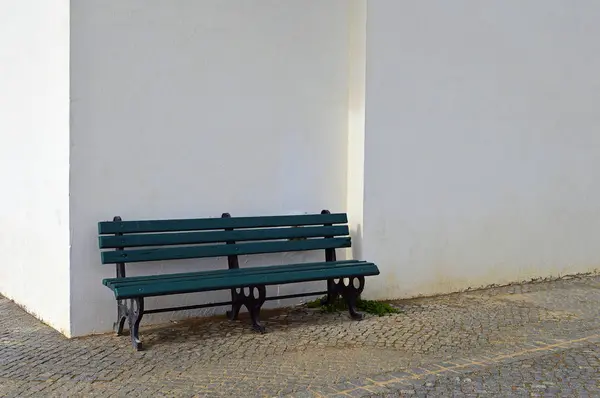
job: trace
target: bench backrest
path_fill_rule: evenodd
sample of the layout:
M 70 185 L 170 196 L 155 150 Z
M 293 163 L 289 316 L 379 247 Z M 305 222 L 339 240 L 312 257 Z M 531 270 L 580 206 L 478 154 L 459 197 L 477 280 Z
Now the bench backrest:
M 102 264 L 111 264 L 165 260 L 187 259 L 314 250 L 344 248 L 351 246 L 346 213 L 332 214 L 325 211 L 321 214 L 250 217 L 230 217 L 227 213 L 219 218 L 132 221 L 122 221 L 117 217 L 112 221 L 98 222 L 99 244 L 100 249 L 118 249 L 101 252 Z

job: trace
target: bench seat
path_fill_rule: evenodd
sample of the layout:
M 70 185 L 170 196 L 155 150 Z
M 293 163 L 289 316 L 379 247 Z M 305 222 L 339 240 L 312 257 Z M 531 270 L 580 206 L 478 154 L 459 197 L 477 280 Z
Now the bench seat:
M 239 288 L 257 285 L 273 285 L 343 278 L 357 276 L 371 276 L 379 274 L 378 268 L 372 263 L 364 261 L 349 260 L 345 261 L 292 264 L 285 265 L 256 267 L 230 270 L 226 269 L 211 271 L 115 278 L 104 279 L 102 283 L 114 292 L 116 299 L 126 299 L 136 297 L 146 297 Z

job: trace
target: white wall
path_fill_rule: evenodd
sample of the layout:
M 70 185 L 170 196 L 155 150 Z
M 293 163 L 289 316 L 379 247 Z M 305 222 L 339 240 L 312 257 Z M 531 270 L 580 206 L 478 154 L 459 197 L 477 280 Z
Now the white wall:
M 0 293 L 16 301 L 26 309 L 65 334 L 69 334 L 69 184 L 69 0 L 42 2 L 31 0 L 3 0 L 0 5 L 0 99 L 0 179 L 3 189 L 0 198 Z
M 592 0 L 573 2 L 555 0 L 478 2 L 473 0 L 413 2 L 379 0 L 368 3 L 364 227 L 363 256 L 376 261 L 382 268 L 381 285 L 367 284 L 369 296 L 382 298 L 446 292 L 475 286 L 590 270 L 600 265 L 598 234 L 600 227 L 600 40 L 600 3 Z
M 345 0 L 328 1 L 312 0 L 279 1 L 113 0 L 72 1 L 71 104 L 72 121 L 71 174 L 71 233 L 72 333 L 76 335 L 110 330 L 115 314 L 115 302 L 111 292 L 101 284 L 102 278 L 114 276 L 114 267 L 100 265 L 95 223 L 119 215 L 126 219 L 140 219 L 219 216 L 225 210 L 235 215 L 256 215 L 298 212 L 318 212 L 323 208 L 345 212 L 348 111 L 348 6 Z M 171 272 L 227 266 L 224 259 L 214 262 L 145 265 L 145 272 Z M 226 298 L 226 293 L 151 300 L 148 305 L 202 303 Z M 281 287 L 281 294 L 308 288 L 295 285 Z M 278 256 L 265 256 L 254 261 L 279 262 Z M 142 266 L 129 266 L 130 275 L 142 273 Z

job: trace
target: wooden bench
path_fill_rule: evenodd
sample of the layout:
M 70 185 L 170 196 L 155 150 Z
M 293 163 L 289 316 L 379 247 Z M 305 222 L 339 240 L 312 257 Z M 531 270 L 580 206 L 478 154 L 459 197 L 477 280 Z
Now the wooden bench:
M 219 218 L 130 221 L 122 221 L 120 217 L 98 224 L 100 249 L 115 249 L 101 251 L 102 264 L 116 264 L 116 278 L 103 279 L 103 284 L 115 293 L 118 314 L 114 329 L 121 336 L 127 318 L 133 348 L 140 350 L 142 346 L 139 336 L 139 325 L 144 314 L 218 306 L 232 305 L 227 314 L 230 320 L 236 319 L 242 306 L 248 308 L 254 330 L 264 333 L 265 329 L 259 322 L 260 309 L 266 300 L 282 299 L 326 294 L 329 301 L 343 295 L 353 319 L 361 319 L 362 315 L 356 312 L 356 300 L 364 289 L 365 276 L 379 275 L 378 267 L 371 262 L 353 260 L 337 261 L 335 249 L 351 247 L 346 214 L 333 214 L 325 210 L 320 214 L 253 217 L 232 217 L 226 213 Z M 124 263 L 206 258 L 227 257 L 228 269 L 127 277 Z M 325 262 L 239 268 L 238 256 L 255 254 L 318 250 L 325 250 Z M 144 298 L 216 290 L 231 290 L 231 301 L 170 308 L 144 309 Z M 266 297 L 266 286 L 321 280 L 327 281 L 327 291 L 271 297 Z

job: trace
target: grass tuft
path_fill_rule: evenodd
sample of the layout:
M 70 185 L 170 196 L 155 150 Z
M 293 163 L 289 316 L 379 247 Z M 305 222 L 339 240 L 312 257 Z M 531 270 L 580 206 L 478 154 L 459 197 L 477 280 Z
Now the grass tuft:
M 401 311 L 387 303 L 371 300 L 364 300 L 359 298 L 357 301 L 357 309 L 360 311 L 379 316 L 384 316 L 384 315 L 400 313 Z M 324 304 L 323 303 L 327 297 L 323 297 L 306 303 L 308 308 L 319 308 L 324 312 L 331 313 L 340 311 L 344 311 L 348 309 L 347 305 L 341 297 L 337 298 L 334 303 Z

